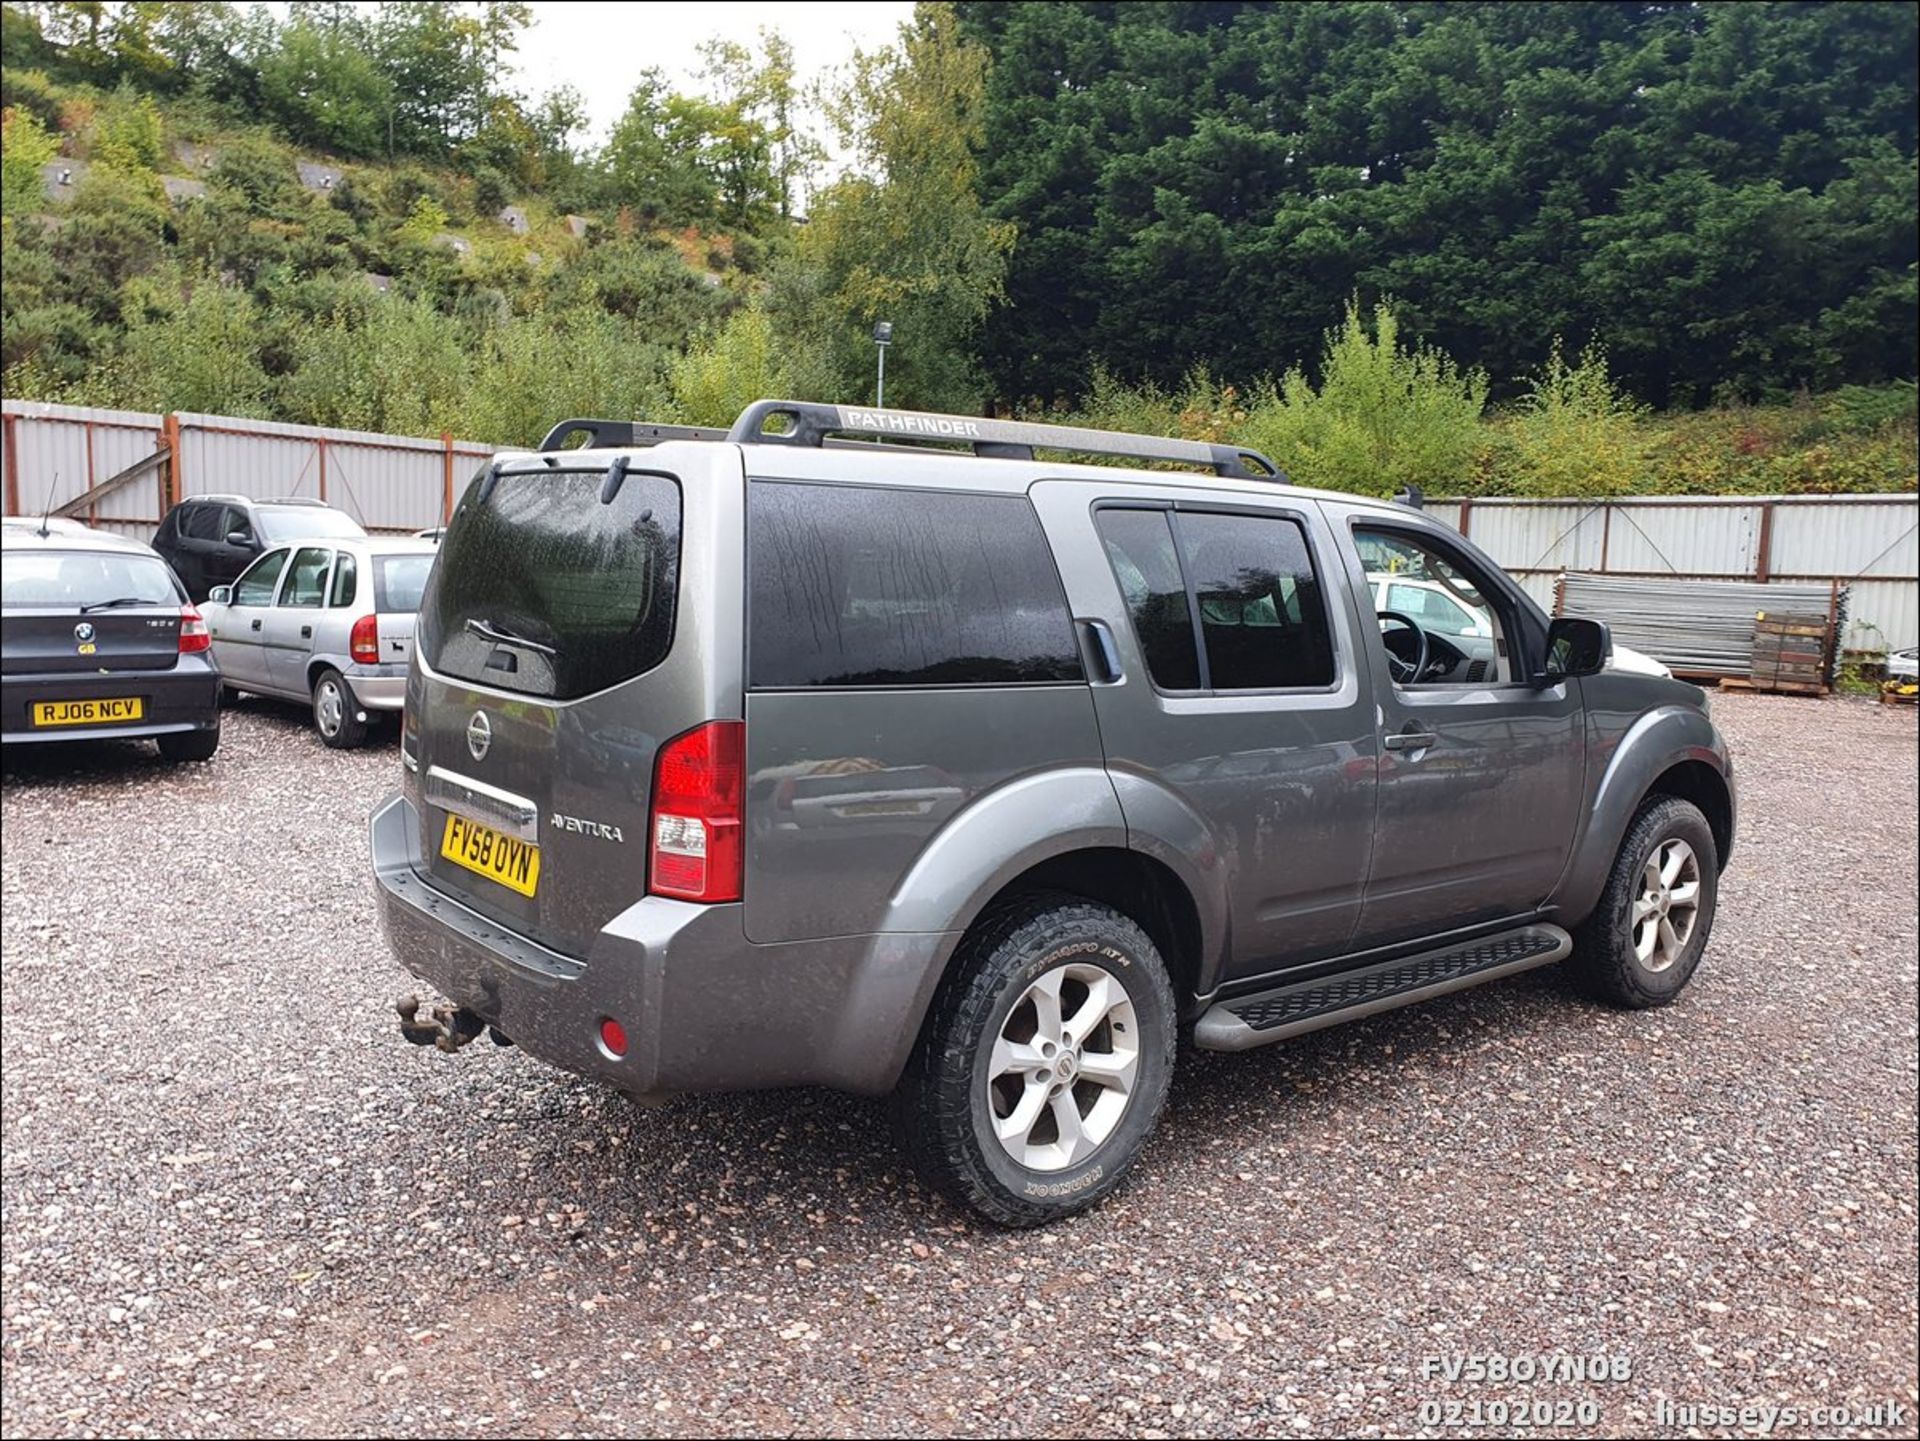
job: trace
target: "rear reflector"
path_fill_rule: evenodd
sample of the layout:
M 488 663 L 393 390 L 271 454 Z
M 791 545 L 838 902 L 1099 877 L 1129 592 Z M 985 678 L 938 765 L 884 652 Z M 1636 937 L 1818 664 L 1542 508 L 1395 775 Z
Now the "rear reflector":
M 650 829 L 650 889 L 654 894 L 707 903 L 738 901 L 741 897 L 743 866 L 742 817 L 744 750 L 744 722 L 714 720 L 674 738 L 661 748 L 656 759 Z
M 355 662 L 363 664 L 377 664 L 379 660 L 379 641 L 376 615 L 366 613 L 355 621 L 350 632 L 350 655 Z
M 627 1049 L 627 1038 L 623 1028 L 619 1022 L 611 1018 L 604 1018 L 600 1024 L 600 1036 L 601 1042 L 606 1051 L 616 1058 L 624 1057 Z
M 185 655 L 210 650 L 211 638 L 207 623 L 194 606 L 189 605 L 181 607 L 181 619 L 178 640 L 178 652 Z

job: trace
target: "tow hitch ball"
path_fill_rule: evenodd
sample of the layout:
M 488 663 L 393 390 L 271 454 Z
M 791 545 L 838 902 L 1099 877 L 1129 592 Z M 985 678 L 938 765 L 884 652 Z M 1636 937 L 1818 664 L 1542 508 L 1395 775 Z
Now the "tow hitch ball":
M 483 1018 L 469 1010 L 448 1005 L 436 1005 L 425 1020 L 418 1017 L 422 1001 L 416 994 L 399 999 L 397 1006 L 403 1038 L 414 1044 L 434 1047 L 451 1054 L 491 1029 Z M 511 1044 L 495 1030 L 493 1036 L 497 1044 Z

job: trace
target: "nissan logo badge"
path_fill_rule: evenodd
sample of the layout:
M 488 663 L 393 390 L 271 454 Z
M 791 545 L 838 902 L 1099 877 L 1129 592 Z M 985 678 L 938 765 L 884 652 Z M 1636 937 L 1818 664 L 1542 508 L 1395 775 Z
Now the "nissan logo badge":
M 469 750 L 475 761 L 483 760 L 491 745 L 492 736 L 490 724 L 484 712 L 477 710 L 470 719 L 466 731 L 466 738 Z

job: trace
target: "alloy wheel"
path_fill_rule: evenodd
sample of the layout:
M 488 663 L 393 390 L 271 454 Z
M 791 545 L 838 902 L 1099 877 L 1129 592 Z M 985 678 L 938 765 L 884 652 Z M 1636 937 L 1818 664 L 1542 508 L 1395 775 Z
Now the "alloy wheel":
M 1058 1171 L 1083 1161 L 1112 1135 L 1132 1103 L 1139 1066 L 1138 1024 L 1133 1004 L 1120 980 L 1102 967 L 1070 962 L 1043 973 L 1026 988 L 993 1041 L 985 1082 L 990 1120 L 997 1139 L 1011 1159 L 1032 1171 Z
M 1698 857 L 1688 842 L 1675 838 L 1660 843 L 1648 858 L 1643 871 L 1641 891 L 1633 903 L 1631 918 L 1632 940 L 1636 959 L 1649 972 L 1664 972 L 1680 959 L 1698 921 L 1702 879 Z

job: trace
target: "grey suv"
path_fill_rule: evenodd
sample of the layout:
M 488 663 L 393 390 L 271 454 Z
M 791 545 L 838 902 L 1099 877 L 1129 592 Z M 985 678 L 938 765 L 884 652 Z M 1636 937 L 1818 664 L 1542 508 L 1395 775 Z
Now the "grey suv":
M 426 1015 L 401 1002 L 407 1037 L 451 1051 L 483 1033 L 636 1095 L 813 1084 L 895 1096 L 903 1136 L 928 1179 L 993 1221 L 1031 1225 L 1087 1206 L 1117 1186 L 1158 1118 L 1181 1038 L 1205 1050 L 1242 1050 L 1558 961 L 1586 993 L 1626 1007 L 1670 1002 L 1701 960 L 1736 822 L 1732 761 L 1695 686 L 1605 669 L 1610 641 L 1595 621 L 1549 618 L 1470 542 L 1412 508 L 1292 487 L 1258 454 L 1199 443 L 899 411 L 758 401 L 727 434 L 607 422 L 565 421 L 536 453 L 498 456 L 465 490 L 422 600 L 402 730 L 403 788 L 372 816 L 372 856 L 389 942 L 405 966 L 449 998 Z M 1439 587 L 1479 622 L 1463 633 L 1376 608 L 1368 573 L 1397 573 Z M 1094 454 L 1178 463 L 1199 474 L 1087 465 Z

